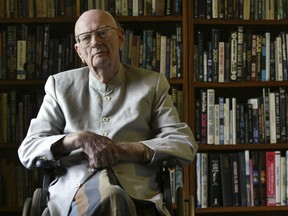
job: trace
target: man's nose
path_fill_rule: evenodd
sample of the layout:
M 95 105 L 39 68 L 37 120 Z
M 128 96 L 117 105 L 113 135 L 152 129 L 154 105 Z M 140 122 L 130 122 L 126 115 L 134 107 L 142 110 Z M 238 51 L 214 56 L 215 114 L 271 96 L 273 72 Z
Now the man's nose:
M 98 44 L 96 43 L 101 43 L 102 41 L 99 37 L 96 32 L 92 32 L 91 41 L 91 45 Z

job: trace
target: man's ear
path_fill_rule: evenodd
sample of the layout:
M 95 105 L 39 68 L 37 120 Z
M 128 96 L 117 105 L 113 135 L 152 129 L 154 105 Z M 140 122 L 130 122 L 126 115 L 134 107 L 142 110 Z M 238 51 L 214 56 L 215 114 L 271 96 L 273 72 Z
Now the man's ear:
M 124 46 L 124 33 L 125 35 L 123 28 L 120 28 L 119 31 L 119 37 L 118 35 L 119 41 L 119 49 L 122 50 Z
M 75 49 L 78 55 L 82 62 L 82 63 L 86 63 L 83 58 L 81 54 L 79 45 L 77 42 L 74 46 Z

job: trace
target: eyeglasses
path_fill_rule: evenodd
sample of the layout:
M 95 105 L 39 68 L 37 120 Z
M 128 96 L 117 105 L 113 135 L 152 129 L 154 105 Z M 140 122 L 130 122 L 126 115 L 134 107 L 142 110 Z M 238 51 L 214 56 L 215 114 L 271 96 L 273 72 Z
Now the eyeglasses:
M 84 46 L 88 46 L 91 42 L 93 35 L 95 35 L 97 39 L 102 40 L 106 40 L 110 38 L 111 36 L 111 30 L 120 30 L 111 26 L 105 26 L 103 27 L 102 27 L 92 31 L 79 34 L 76 36 L 75 37 L 77 42 Z

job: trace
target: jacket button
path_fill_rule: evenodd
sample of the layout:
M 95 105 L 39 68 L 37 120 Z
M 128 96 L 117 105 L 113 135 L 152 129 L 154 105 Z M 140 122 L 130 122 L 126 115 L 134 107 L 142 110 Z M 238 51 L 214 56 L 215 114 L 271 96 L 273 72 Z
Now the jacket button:
M 95 171 L 95 169 L 93 168 L 88 168 L 88 172 L 91 173 Z
M 109 96 L 104 96 L 104 100 L 106 101 L 110 101 L 111 97 Z

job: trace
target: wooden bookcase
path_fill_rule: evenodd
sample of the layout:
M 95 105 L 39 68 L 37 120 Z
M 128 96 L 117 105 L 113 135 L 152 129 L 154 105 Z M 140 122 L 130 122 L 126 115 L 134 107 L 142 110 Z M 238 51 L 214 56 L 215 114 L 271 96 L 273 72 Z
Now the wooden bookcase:
M 182 12 L 180 15 L 158 16 L 117 16 L 117 17 L 126 30 L 131 29 L 137 34 L 142 35 L 142 31 L 145 29 L 152 29 L 156 32 L 157 31 L 164 35 L 171 36 L 172 34 L 176 34 L 176 27 L 180 25 L 182 29 L 182 41 L 181 78 L 169 78 L 169 82 L 173 88 L 174 87 L 183 91 L 183 119 L 188 123 L 189 110 L 188 97 L 188 35 L 187 14 L 188 0 L 182 0 Z M 77 15 L 69 17 L 64 16 L 60 17 L 24 17 L 20 15 L 19 17 L 6 17 L 2 16 L 0 19 L 0 31 L 7 31 L 7 27 L 12 25 L 21 26 L 23 23 L 31 29 L 35 36 L 37 33 L 38 26 L 42 26 L 49 25 L 50 29 L 49 37 L 55 39 L 63 40 L 64 37 L 69 41 L 73 35 L 74 29 L 74 24 L 77 19 Z M 43 93 L 43 89 L 45 82 L 45 78 L 41 77 L 36 79 L 35 77 L 28 78 L 21 80 L 4 78 L 0 79 L 0 92 L 7 92 L 9 96 L 11 91 L 16 92 L 16 104 L 17 102 L 16 110 L 17 120 L 18 118 L 18 103 L 24 99 L 22 98 L 24 94 L 29 94 L 31 102 L 41 104 L 41 96 L 35 95 L 36 90 Z M 6 142 L 0 142 L 0 161 L 4 160 L 16 166 L 21 166 L 18 158 L 17 151 L 19 145 L 22 139 L 19 135 L 19 129 L 15 130 L 17 139 L 10 140 L 10 121 L 6 129 L 9 130 L 8 138 Z M 19 215 L 22 210 L 22 206 L 21 204 L 25 198 L 18 195 L 12 199 L 19 199 L 11 204 L 4 200 L 0 200 L 0 215 Z M 80 61 L 76 61 L 77 57 L 74 51 L 73 42 L 69 48 L 73 55 L 76 63 L 72 67 L 76 67 L 81 65 Z M 37 114 L 37 108 L 34 108 L 28 119 L 26 119 L 26 123 Z M 189 180 L 188 169 L 186 169 L 184 179 L 185 185 L 188 185 Z M 14 184 L 22 184 L 22 179 L 18 177 Z M 185 187 L 185 196 L 188 197 L 188 187 Z M 2 181 L 10 182 L 11 179 L 6 179 L 3 176 Z M 35 183 L 35 187 L 41 185 L 41 179 L 39 182 Z M 2 49 L 1 56 L 3 62 L 3 53 L 7 51 Z M 61 71 L 65 70 L 68 68 L 62 67 Z M 23 136 L 25 136 L 25 129 L 23 129 Z M 58 73 L 55 69 L 52 73 Z M 2 201 L 6 202 L 5 204 L 1 203 Z M 35 51 L 36 55 L 40 54 Z M 1 133 L 1 140 L 2 138 L 2 131 Z M 5 189 L 9 190 L 7 186 Z M 42 54 L 43 50 L 40 53 Z
M 255 34 L 264 35 L 266 31 L 271 33 L 271 44 L 281 31 L 288 33 L 288 19 L 258 20 L 252 19 L 246 20 L 233 18 L 227 19 L 214 18 L 207 19 L 205 12 L 202 18 L 194 16 L 196 10 L 195 3 L 205 5 L 206 1 L 194 0 L 188 2 L 188 29 L 189 51 L 189 60 L 188 58 L 189 67 L 189 123 L 196 137 L 199 126 L 199 116 L 197 100 L 201 100 L 201 91 L 205 91 L 208 89 L 215 89 L 215 104 L 218 104 L 218 97 L 230 98 L 235 97 L 238 103 L 246 103 L 249 98 L 261 97 L 263 92 L 263 88 L 269 89 L 276 92 L 279 87 L 284 87 L 288 91 L 288 83 L 287 78 L 282 81 L 262 81 L 260 80 L 254 81 L 242 79 L 241 81 L 237 81 L 225 80 L 225 82 L 213 81 L 199 81 L 199 67 L 196 62 L 199 55 L 194 49 L 194 45 L 199 46 L 198 39 L 198 31 L 204 32 L 204 38 L 203 42 L 204 50 L 208 52 L 208 48 L 207 41 L 213 41 L 212 29 L 219 29 L 219 41 L 223 41 L 229 43 L 232 31 L 237 31 L 238 26 L 243 26 L 245 34 L 249 28 Z M 211 207 L 208 201 L 208 208 L 195 208 L 196 215 L 269 215 L 273 214 L 278 215 L 286 215 L 288 209 L 287 204 L 284 206 L 232 206 L 224 207 L 220 205 L 219 207 Z M 274 151 L 279 150 L 284 153 L 288 149 L 287 140 L 284 142 L 273 144 L 269 142 L 253 143 L 246 142 L 239 144 L 218 145 L 214 143 L 210 144 L 202 144 L 200 138 L 198 153 L 208 153 L 208 155 L 215 153 L 223 154 L 224 153 L 236 153 L 247 150 L 251 151 Z M 196 161 L 189 168 L 190 183 L 189 186 L 189 194 L 193 195 L 197 200 L 197 172 L 201 167 L 196 167 Z M 208 200 L 210 192 L 208 184 Z M 203 9 L 206 10 L 206 5 Z M 223 188 L 220 189 L 223 193 Z

